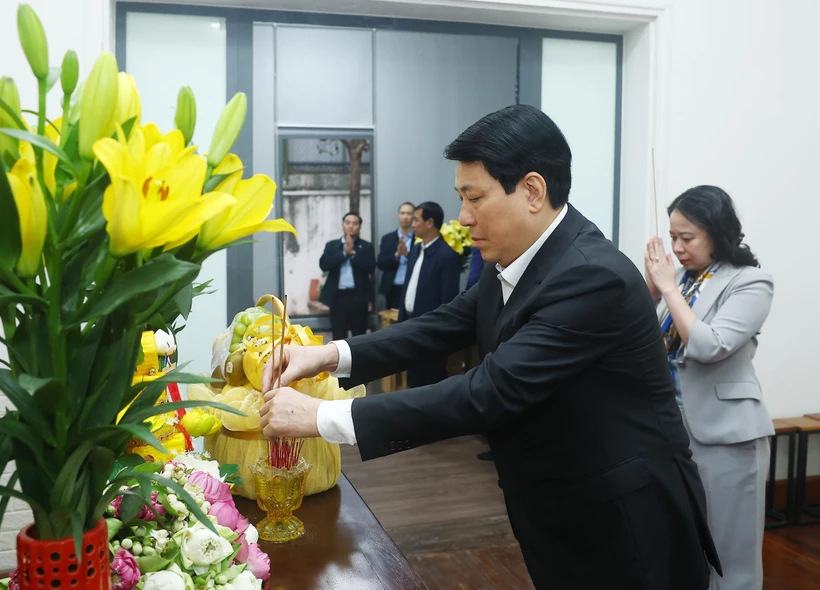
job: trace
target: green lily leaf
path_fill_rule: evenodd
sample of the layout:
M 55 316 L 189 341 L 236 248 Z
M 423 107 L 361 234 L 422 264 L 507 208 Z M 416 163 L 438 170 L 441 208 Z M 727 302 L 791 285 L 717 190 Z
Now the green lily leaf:
M 164 254 L 143 265 L 118 277 L 116 281 L 107 288 L 99 298 L 92 302 L 90 307 L 83 317 L 76 319 L 74 323 L 89 321 L 110 313 L 142 294 L 153 292 L 176 281 L 189 282 L 196 278 L 200 270 L 200 265 L 180 261 L 168 254 Z
M 0 306 L 11 304 L 33 304 L 46 309 L 49 303 L 44 299 L 36 295 L 19 294 L 12 291 L 6 287 L 0 285 Z
M 120 516 L 124 522 L 128 522 L 134 519 L 145 504 L 145 500 L 141 495 L 134 493 L 123 494 L 123 495 L 119 510 Z
M 45 137 L 40 135 L 19 129 L 7 128 L 0 128 L 0 133 L 28 142 L 34 146 L 45 150 L 53 154 L 71 170 L 75 177 L 78 175 L 71 160 L 61 148 Z
M 43 413 L 31 395 L 18 382 L 7 369 L 0 369 L 0 391 L 3 391 L 21 415 L 25 417 L 26 422 L 30 423 L 34 427 L 38 429 L 38 435 L 48 444 L 55 445 L 55 438 L 53 429 L 48 419 Z
M 0 525 L 1 527 L 9 503 L 12 496 L 5 495 L 0 500 Z M 15 470 L 10 477 L 7 482 L 7 486 L 13 489 L 17 483 L 18 479 L 18 474 L 16 470 Z
M 192 283 L 189 283 L 173 297 L 176 304 L 180 315 L 186 320 L 187 320 L 191 311 L 194 294 L 194 288 Z

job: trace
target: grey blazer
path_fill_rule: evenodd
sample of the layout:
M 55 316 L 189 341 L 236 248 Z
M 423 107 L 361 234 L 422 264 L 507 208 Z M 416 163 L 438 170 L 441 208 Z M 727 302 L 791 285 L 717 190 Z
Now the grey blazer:
M 773 279 L 769 274 L 756 267 L 736 267 L 723 264 L 707 284 L 693 306 L 697 319 L 692 329 L 688 344 L 678 353 L 677 362 L 684 411 L 692 436 L 702 444 L 735 444 L 774 434 L 771 418 L 763 401 L 761 389 L 752 364 L 757 347 L 757 336 L 769 312 L 773 295 Z M 658 306 L 658 318 L 662 318 L 667 309 L 665 301 L 661 300 Z M 682 268 L 678 273 L 678 280 L 682 275 Z

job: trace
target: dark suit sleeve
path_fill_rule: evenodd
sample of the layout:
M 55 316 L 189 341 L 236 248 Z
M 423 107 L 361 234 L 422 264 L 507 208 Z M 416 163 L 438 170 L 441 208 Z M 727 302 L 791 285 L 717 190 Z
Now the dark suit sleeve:
M 351 259 L 351 264 L 353 267 L 371 274 L 375 270 L 376 264 L 375 256 L 373 246 L 369 242 L 365 242 L 362 246 Z
M 398 269 L 399 265 L 399 261 L 395 256 L 395 252 L 398 246 L 398 236 L 394 231 L 382 237 L 380 244 L 380 249 L 378 254 L 377 263 L 378 268 L 382 271 L 386 271 Z M 392 236 L 395 243 L 391 243 L 390 237 Z
M 445 304 L 450 302 L 458 295 L 461 272 L 459 257 L 455 256 L 447 256 L 441 269 L 440 282 L 440 304 Z
M 624 282 L 608 268 L 585 265 L 567 271 L 540 293 L 536 310 L 516 333 L 485 358 L 481 364 L 464 375 L 453 377 L 433 385 L 354 400 L 352 414 L 361 457 L 366 460 L 452 437 L 486 432 L 500 427 L 552 396 L 563 381 L 576 375 L 616 348 L 622 331 L 619 310 L 623 304 Z M 352 347 L 353 369 L 374 359 L 373 353 Z M 420 321 L 435 314 L 425 314 Z M 384 342 L 380 349 L 388 348 Z
M 341 267 L 345 260 L 343 249 L 339 243 L 335 241 L 331 241 L 326 244 L 325 249 L 320 259 L 319 263 L 321 271 L 329 271 Z
M 365 383 L 402 371 L 412 366 L 442 357 L 467 347 L 476 341 L 476 312 L 478 292 L 476 287 L 457 297 L 451 302 L 421 316 L 389 326 L 378 331 L 351 338 L 346 341 L 350 347 L 353 361 L 351 380 L 354 384 Z

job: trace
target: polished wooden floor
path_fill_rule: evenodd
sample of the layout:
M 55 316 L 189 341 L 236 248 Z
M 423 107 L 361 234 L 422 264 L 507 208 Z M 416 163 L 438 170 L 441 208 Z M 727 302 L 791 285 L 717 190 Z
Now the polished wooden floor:
M 492 463 L 475 460 L 475 455 L 486 448 L 477 438 L 467 437 L 443 442 L 365 463 L 361 462 L 355 447 L 342 447 L 344 472 L 409 561 L 431 590 L 467 589 L 472 590 L 519 589 L 524 590 L 533 588 L 506 518 L 503 500 Z M 782 528 L 767 532 L 764 545 L 765 590 L 806 590 L 820 588 L 820 525 Z

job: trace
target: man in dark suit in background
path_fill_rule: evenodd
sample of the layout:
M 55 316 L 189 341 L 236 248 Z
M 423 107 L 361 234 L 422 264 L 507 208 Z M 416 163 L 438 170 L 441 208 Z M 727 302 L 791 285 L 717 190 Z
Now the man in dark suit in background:
M 413 232 L 423 243 L 414 245 L 409 257 L 408 274 L 402 294 L 399 321 L 420 316 L 450 302 L 458 295 L 461 270 L 459 258 L 455 251 L 441 238 L 440 230 L 443 223 L 444 213 L 440 205 L 434 202 L 424 202 L 415 208 L 413 220 Z M 447 377 L 447 357 L 443 356 L 437 359 L 411 367 L 407 371 L 408 384 L 411 388 L 436 383 Z
M 554 590 L 705 590 L 709 585 L 709 564 L 721 570 L 706 522 L 705 496 L 679 411 L 653 303 L 640 271 L 567 201 L 571 182 L 569 145 L 553 121 L 537 108 L 518 104 L 486 116 L 462 133 L 445 151 L 446 157 L 456 161 L 456 188 L 462 203 L 460 222 L 468 228 L 486 264 L 478 284 L 438 310 L 370 334 L 320 347 L 286 347 L 283 384 L 327 370 L 359 384 L 450 353 L 477 341 L 484 358 L 479 367 L 431 386 L 343 401 L 318 401 L 287 387 L 268 392 L 260 421 L 266 436 L 310 437 L 319 435 L 331 442 L 357 443 L 364 461 L 451 437 L 487 432 L 511 524 L 536 588 Z M 269 366 L 262 389 L 270 388 Z
M 371 275 L 375 268 L 375 256 L 372 244 L 360 238 L 361 218 L 356 212 L 348 212 L 343 218 L 343 237 L 339 240 L 332 240 L 327 242 L 319 263 L 321 270 L 329 273 L 320 295 L 320 301 L 329 307 L 332 333 L 334 339 L 347 338 L 349 331 L 353 336 L 364 334 L 367 328 L 368 305 L 373 302 L 373 290 L 371 280 Z
M 407 275 L 408 256 L 413 244 L 414 236 L 412 226 L 415 207 L 412 203 L 404 202 L 398 209 L 399 228 L 384 235 L 381 239 L 377 262 L 377 266 L 382 272 L 379 291 L 386 299 L 386 309 L 399 309 L 401 295 Z

